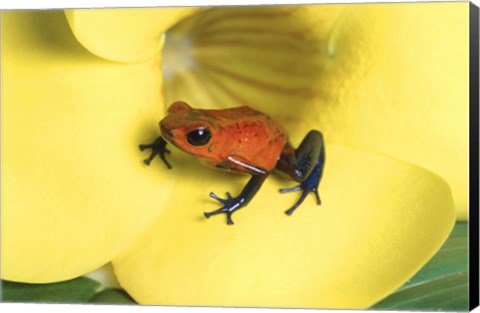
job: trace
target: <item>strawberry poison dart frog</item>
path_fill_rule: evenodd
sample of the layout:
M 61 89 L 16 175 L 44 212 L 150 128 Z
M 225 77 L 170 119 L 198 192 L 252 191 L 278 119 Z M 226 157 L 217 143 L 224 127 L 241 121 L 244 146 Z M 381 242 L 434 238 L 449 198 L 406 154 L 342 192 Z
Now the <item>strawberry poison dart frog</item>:
M 159 124 L 162 136 L 156 139 L 153 143 L 139 146 L 141 150 L 152 149 L 151 156 L 143 161 L 148 165 L 157 154 L 169 169 L 171 166 L 164 155 L 171 152 L 166 148 L 167 141 L 187 153 L 197 156 L 209 165 L 224 169 L 250 174 L 251 178 L 238 196 L 233 198 L 227 191 L 227 198 L 223 199 L 212 192 L 210 196 L 222 204 L 221 208 L 204 214 L 206 218 L 221 213 L 225 213 L 227 218 L 227 224 L 233 224 L 231 216 L 237 210 L 247 205 L 257 192 L 271 171 L 275 169 L 285 173 L 300 184 L 292 188 L 279 189 L 281 193 L 301 190 L 301 194 L 297 202 L 284 213 L 291 215 L 304 200 L 310 191 L 316 196 L 317 205 L 321 203 L 318 191 L 318 186 L 322 175 L 325 159 L 325 151 L 322 133 L 315 130 L 310 131 L 303 140 L 298 148 L 294 149 L 288 140 L 287 133 L 282 126 L 265 114 L 246 106 L 228 109 L 216 110 L 194 109 L 184 102 L 179 101 L 174 103 L 169 107 L 167 116 L 161 120 Z

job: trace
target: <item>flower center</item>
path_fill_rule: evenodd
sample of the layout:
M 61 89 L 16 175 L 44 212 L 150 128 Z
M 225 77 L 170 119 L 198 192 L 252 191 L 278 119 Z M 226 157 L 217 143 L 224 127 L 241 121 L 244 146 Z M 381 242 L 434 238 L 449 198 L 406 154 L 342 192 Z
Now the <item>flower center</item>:
M 165 44 L 163 48 L 163 59 L 162 63 L 163 69 L 163 79 L 168 83 L 183 72 L 191 71 L 195 68 L 196 64 L 192 51 L 192 37 L 188 34 L 177 34 L 173 32 L 168 32 L 165 36 Z

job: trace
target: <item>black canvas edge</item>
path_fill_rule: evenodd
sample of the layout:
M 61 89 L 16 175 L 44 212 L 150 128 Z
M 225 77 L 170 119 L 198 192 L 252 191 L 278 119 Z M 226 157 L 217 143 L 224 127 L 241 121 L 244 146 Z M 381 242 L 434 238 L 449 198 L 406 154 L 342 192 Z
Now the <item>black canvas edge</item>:
M 469 59 L 470 73 L 469 86 L 470 114 L 469 119 L 470 125 L 470 148 L 470 165 L 469 208 L 469 273 L 469 309 L 472 310 L 479 305 L 479 8 L 470 1 L 469 12 L 470 44 Z

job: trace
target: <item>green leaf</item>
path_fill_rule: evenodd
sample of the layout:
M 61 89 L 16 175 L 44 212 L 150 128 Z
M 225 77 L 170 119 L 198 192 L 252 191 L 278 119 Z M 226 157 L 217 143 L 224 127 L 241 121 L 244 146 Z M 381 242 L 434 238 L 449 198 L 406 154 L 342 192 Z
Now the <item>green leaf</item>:
M 446 242 L 433 258 L 409 281 L 395 292 L 373 306 L 372 309 L 393 310 L 437 310 L 446 311 L 453 310 L 457 311 L 462 310 L 468 310 L 468 293 L 469 289 L 468 280 L 468 224 L 459 222 L 455 226 Z
M 83 303 L 87 301 L 101 289 L 101 284 L 94 280 L 84 277 L 80 277 L 75 279 L 63 282 L 43 284 L 29 284 L 6 281 L 2 281 L 1 299 L 5 302 L 36 302 L 59 303 Z
M 89 303 L 104 304 L 137 304 L 123 289 L 117 289 L 109 288 L 102 291 L 95 295 L 88 301 Z
M 375 305 L 374 309 L 389 309 L 428 310 L 437 309 L 445 311 L 449 310 L 462 311 L 468 310 L 468 275 L 467 272 L 442 278 L 423 284 L 419 284 L 413 287 L 403 289 L 391 295 Z

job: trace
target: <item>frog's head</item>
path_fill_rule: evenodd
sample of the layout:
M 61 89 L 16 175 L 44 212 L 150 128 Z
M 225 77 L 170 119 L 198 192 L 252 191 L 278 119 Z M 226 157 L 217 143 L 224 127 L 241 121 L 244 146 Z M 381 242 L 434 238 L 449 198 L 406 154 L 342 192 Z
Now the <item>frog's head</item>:
M 163 138 L 185 152 L 207 159 L 212 158 L 212 145 L 215 129 L 214 122 L 211 116 L 204 110 L 194 109 L 184 102 L 180 101 L 174 103 L 169 107 L 167 115 L 160 123 L 160 127 Z

